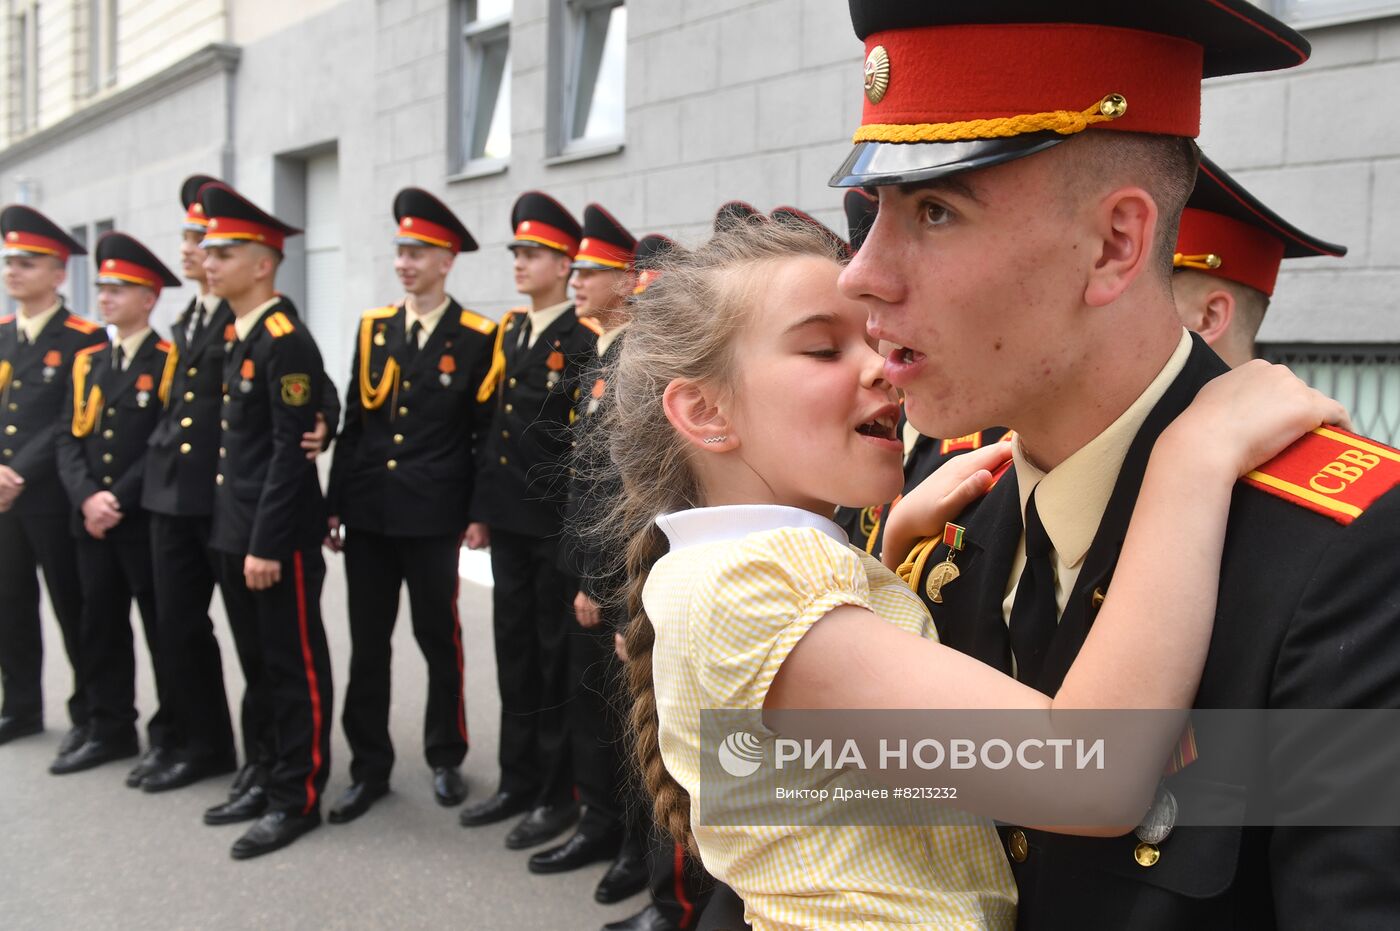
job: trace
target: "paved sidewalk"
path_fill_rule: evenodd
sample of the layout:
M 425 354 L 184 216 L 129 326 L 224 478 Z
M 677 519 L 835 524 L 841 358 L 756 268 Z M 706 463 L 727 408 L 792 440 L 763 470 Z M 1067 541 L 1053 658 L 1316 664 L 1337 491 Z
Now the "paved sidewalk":
M 243 828 L 203 826 L 199 814 L 225 797 L 226 779 L 214 780 L 166 795 L 152 796 L 124 788 L 125 762 L 61 778 L 46 772 L 66 723 L 62 702 L 69 675 L 55 624 L 45 620 L 47 733 L 0 747 L 0 929 L 338 929 L 342 928 L 575 929 L 590 931 L 642 908 L 643 896 L 607 908 L 592 901 L 592 891 L 606 864 L 562 876 L 536 877 L 526 871 L 527 852 L 506 851 L 502 841 L 512 822 L 470 830 L 458 827 L 456 811 L 435 804 L 420 746 L 426 671 L 409 626 L 406 592 L 394 638 L 394 703 L 390 722 L 398 756 L 392 794 L 352 825 L 324 825 L 285 850 L 251 862 L 232 862 L 227 850 Z M 460 603 L 466 656 L 468 725 L 473 744 L 464 768 L 473 799 L 495 789 L 498 714 L 488 589 L 463 581 Z M 339 723 L 349 653 L 343 572 L 339 557 L 329 556 L 323 611 L 332 654 L 336 692 L 332 772 L 326 798 L 335 798 L 348 784 L 348 755 Z M 241 678 L 217 596 L 215 609 L 229 695 L 235 702 L 241 694 Z M 138 634 L 140 707 L 144 715 L 152 709 L 148 663 Z

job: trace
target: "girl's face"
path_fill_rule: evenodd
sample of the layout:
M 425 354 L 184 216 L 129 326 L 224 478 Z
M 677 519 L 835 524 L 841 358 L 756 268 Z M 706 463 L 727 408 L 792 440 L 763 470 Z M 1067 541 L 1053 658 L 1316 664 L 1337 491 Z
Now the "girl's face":
M 867 315 L 863 305 L 842 296 L 836 286 L 841 267 L 827 259 L 807 255 L 781 261 L 758 273 L 764 278 L 755 303 L 735 346 L 735 388 L 731 400 L 731 432 L 739 442 L 732 452 L 770 488 L 775 502 L 828 514 L 833 505 L 860 507 L 892 501 L 901 491 L 903 447 L 898 428 L 899 409 L 896 391 L 884 377 L 884 358 L 866 332 Z

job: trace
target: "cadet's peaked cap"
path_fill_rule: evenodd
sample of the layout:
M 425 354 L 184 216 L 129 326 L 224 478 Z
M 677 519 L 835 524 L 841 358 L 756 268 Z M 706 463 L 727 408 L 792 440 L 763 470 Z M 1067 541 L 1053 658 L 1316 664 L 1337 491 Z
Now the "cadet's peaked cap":
M 1347 247 L 1317 239 L 1290 224 L 1261 202 L 1208 158 L 1202 156 L 1196 184 L 1182 217 L 1174 260 L 1175 267 L 1196 270 L 1245 285 L 1268 295 L 1273 293 L 1282 259 L 1315 256 L 1344 256 Z
M 842 257 L 848 259 L 853 254 L 849 243 L 824 224 L 799 208 L 788 206 L 780 206 L 771 211 L 771 216 L 774 221 L 780 224 L 812 229 L 820 233 Z
M 680 248 L 676 242 L 665 235 L 653 233 L 643 236 L 637 243 L 635 251 L 634 266 L 638 270 L 637 281 L 632 293 L 641 294 L 663 273 L 666 259 Z
M 446 249 L 454 253 L 475 251 L 480 247 L 465 226 L 448 207 L 430 193 L 413 186 L 399 191 L 394 200 L 393 213 L 399 225 L 395 239 L 396 244 L 403 245 L 432 246 Z
M 220 183 L 206 184 L 200 191 L 200 199 L 209 222 L 201 248 L 222 247 L 256 242 L 281 252 L 286 237 L 300 234 L 302 230 L 289 225 L 267 213 L 228 186 Z
M 207 229 L 208 222 L 200 196 L 200 192 L 206 185 L 224 183 L 209 175 L 198 174 L 187 177 L 182 184 L 180 197 L 186 213 L 182 227 L 184 231 L 203 232 Z
M 50 255 L 66 262 L 71 255 L 87 255 L 86 249 L 66 232 L 37 210 L 24 205 L 9 205 L 0 210 L 0 232 L 4 240 L 3 256 Z
M 98 241 L 95 248 L 98 284 L 139 285 L 151 288 L 158 293 L 163 286 L 179 286 L 181 282 L 147 247 L 133 237 L 118 231 L 112 231 L 104 234 Z
M 514 238 L 507 244 L 508 248 L 523 247 L 541 247 L 553 249 L 573 258 L 577 251 L 581 237 L 581 227 L 572 214 L 555 199 L 539 191 L 528 191 L 521 195 L 513 206 L 511 220 Z
M 1013 0 L 979 0 L 975 3 L 932 3 L 925 0 L 849 0 L 855 34 L 865 42 L 864 109 L 852 151 L 830 181 L 836 187 L 915 182 L 997 164 L 1044 150 L 1083 130 L 1117 130 L 1193 138 L 1199 133 L 1200 84 L 1203 77 L 1280 69 L 1305 62 L 1311 49 L 1305 39 L 1246 0 Z
M 574 269 L 616 270 L 627 269 L 632 265 L 637 241 L 606 209 L 597 204 L 590 204 L 585 207 L 581 241 L 573 265 Z
M 860 249 L 874 222 L 878 209 L 878 199 L 868 192 L 860 188 L 851 188 L 845 192 L 843 204 L 847 220 L 849 241 L 853 253 Z
M 713 219 L 713 229 L 715 233 L 746 223 L 759 224 L 767 221 L 767 217 L 755 207 L 747 202 L 740 200 L 730 200 L 719 207 Z

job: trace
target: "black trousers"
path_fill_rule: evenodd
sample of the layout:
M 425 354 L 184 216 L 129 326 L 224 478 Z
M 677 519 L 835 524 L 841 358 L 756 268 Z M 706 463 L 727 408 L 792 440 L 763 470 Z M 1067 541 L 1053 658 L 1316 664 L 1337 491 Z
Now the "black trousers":
M 566 632 L 575 622 L 572 605 L 578 582 L 558 568 L 558 538 L 538 538 L 491 528 L 491 533 L 491 562 L 494 581 L 493 621 L 498 683 L 502 706 L 499 749 L 501 790 L 533 798 L 538 806 L 568 803 L 574 791 L 566 730 L 566 704 L 568 696 L 568 663 Z
M 392 537 L 349 528 L 345 555 L 352 654 L 342 724 L 352 752 L 351 775 L 353 782 L 387 782 L 395 759 L 389 732 L 391 637 L 397 618 L 401 585 L 407 584 L 414 636 L 428 665 L 428 686 L 424 726 L 424 754 L 429 767 L 461 765 L 469 746 L 465 709 L 463 651 L 457 606 L 460 535 L 424 537 Z
M 67 514 L 18 515 L 10 512 L 0 513 L 0 687 L 4 690 L 2 715 L 16 718 L 43 717 L 42 673 L 43 649 L 40 616 L 40 593 L 35 570 L 42 568 L 46 587 L 58 621 L 74 677 L 74 689 L 68 701 L 69 716 L 74 726 L 86 724 L 89 714 L 80 660 L 80 642 L 82 619 L 82 600 L 74 543 Z
M 208 547 L 211 517 L 172 516 L 152 513 L 148 519 L 160 648 L 167 658 L 165 695 L 169 700 L 173 749 L 184 759 L 226 764 L 235 761 L 234 740 L 224 682 L 221 652 L 208 611 L 218 572 L 217 557 Z M 245 736 L 267 734 L 268 724 L 250 716 L 245 706 L 242 723 Z
M 613 634 L 615 618 L 605 618 L 597 628 L 585 629 L 573 621 L 568 636 L 570 689 L 569 720 L 573 769 L 580 799 L 586 807 L 579 830 L 593 836 L 622 830 L 628 841 L 641 850 L 640 826 L 629 812 L 634 794 L 630 790 L 630 763 L 624 729 L 626 693 L 621 664 L 616 657 Z
M 703 921 L 697 926 L 703 931 L 747 931 L 750 927 L 744 920 L 744 906 L 742 901 L 732 889 L 722 884 L 716 884 L 703 911 Z
M 118 740 L 133 736 L 138 715 L 135 703 L 136 662 L 131 620 L 131 601 L 137 604 L 152 662 L 158 706 L 147 727 L 151 747 L 171 748 L 170 712 L 168 663 L 159 642 L 149 543 L 143 526 L 130 533 L 111 532 L 101 541 L 82 532 L 75 543 L 83 597 L 83 616 L 80 646 L 82 676 L 87 688 L 93 738 Z M 124 519 L 145 522 L 145 514 L 135 514 Z
M 274 757 L 266 788 L 270 809 L 309 813 L 318 809 L 330 768 L 330 727 L 333 697 L 329 656 L 320 614 L 320 598 L 325 569 L 319 550 L 298 551 L 281 564 L 281 580 L 269 589 L 255 592 L 247 588 L 243 573 L 244 556 L 220 553 L 220 581 L 232 631 L 246 673 L 258 677 L 248 688 L 256 690 L 270 715 Z
M 647 856 L 650 894 L 653 903 L 676 927 L 687 930 L 696 928 L 715 888 L 714 880 L 682 845 L 663 835 L 650 818 L 649 798 L 644 816 L 649 829 Z M 739 915 L 742 926 L 742 907 Z

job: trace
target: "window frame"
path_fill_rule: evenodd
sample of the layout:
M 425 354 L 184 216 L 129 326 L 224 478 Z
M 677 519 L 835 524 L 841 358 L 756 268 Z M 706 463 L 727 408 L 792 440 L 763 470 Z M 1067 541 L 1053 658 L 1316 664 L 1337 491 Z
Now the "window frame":
M 620 132 L 605 136 L 587 137 L 574 135 L 580 89 L 583 46 L 586 39 L 585 19 L 590 13 L 627 7 L 626 0 L 552 0 L 550 23 L 551 70 L 550 84 L 554 92 L 550 94 L 548 113 L 548 157 L 545 164 L 556 164 L 617 153 L 624 149 L 626 132 L 626 109 L 624 100 L 623 124 Z M 623 39 L 624 69 L 626 65 L 626 35 Z M 598 75 L 593 76 L 593 89 L 596 94 Z
M 458 0 L 452 7 L 451 34 L 455 36 L 449 70 L 451 84 L 449 134 L 451 144 L 448 180 L 460 180 L 502 173 L 509 168 L 510 156 L 472 156 L 479 140 L 484 145 L 501 100 L 502 85 L 510 79 L 511 26 L 513 12 L 484 20 L 477 18 L 477 0 Z M 492 117 L 483 128 L 479 119 L 485 64 L 488 59 L 486 48 L 496 45 L 505 45 L 505 66 L 492 103 Z
M 1400 14 L 1400 0 L 1255 0 L 1259 6 L 1294 29 L 1303 30 L 1358 22 Z
M 1266 360 L 1287 365 L 1316 388 L 1330 395 L 1341 394 L 1335 374 L 1368 366 L 1400 373 L 1400 342 L 1351 343 L 1261 342 L 1257 345 L 1256 354 Z M 1359 397 L 1336 397 L 1351 409 L 1352 416 L 1357 418 L 1356 431 L 1392 445 L 1400 445 L 1400 413 L 1393 408 L 1368 411 L 1356 403 Z M 1315 365 L 1334 376 L 1331 382 L 1316 383 L 1312 379 L 1318 372 L 1311 370 Z M 1376 384 L 1377 397 L 1389 397 L 1383 391 L 1387 383 Z M 1400 374 L 1392 374 L 1392 378 L 1400 379 Z

